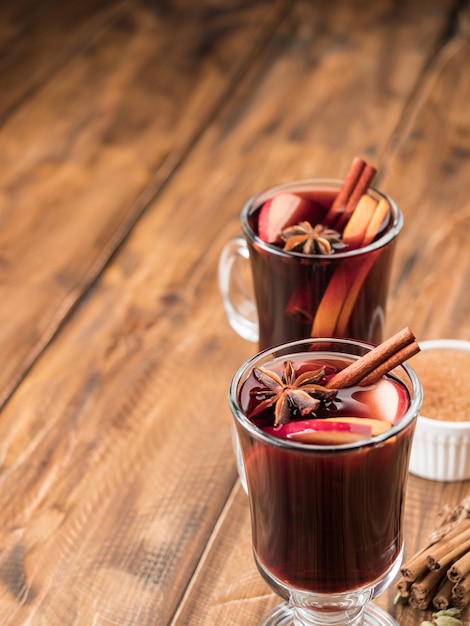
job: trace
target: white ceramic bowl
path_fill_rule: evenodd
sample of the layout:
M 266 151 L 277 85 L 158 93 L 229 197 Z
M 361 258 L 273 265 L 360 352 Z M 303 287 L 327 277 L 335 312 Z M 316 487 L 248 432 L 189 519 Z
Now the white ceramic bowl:
M 412 447 L 409 471 L 415 475 L 429 479 L 445 481 L 454 481 L 470 479 L 470 407 L 468 408 L 468 421 L 456 421 L 432 419 L 420 414 L 418 418 Z M 421 351 L 446 349 L 470 351 L 470 341 L 450 339 L 444 339 L 420 342 Z M 423 384 L 424 390 L 424 396 L 426 396 L 426 388 Z M 413 368 L 412 359 L 410 364 Z

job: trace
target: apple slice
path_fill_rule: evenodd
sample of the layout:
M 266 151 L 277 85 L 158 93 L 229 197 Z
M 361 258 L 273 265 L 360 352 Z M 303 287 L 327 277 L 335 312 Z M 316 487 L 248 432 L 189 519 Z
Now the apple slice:
M 354 307 L 356 303 L 359 293 L 365 281 L 368 274 L 380 253 L 380 249 L 375 251 L 371 251 L 368 256 L 362 259 L 362 263 L 357 271 L 353 276 L 352 281 L 345 295 L 342 307 L 338 315 L 335 329 L 334 336 L 345 336 L 347 327 Z
M 352 424 L 360 424 L 361 426 L 368 425 L 370 428 L 371 436 L 376 436 L 385 432 L 391 428 L 391 422 L 380 419 L 369 418 L 365 417 L 347 416 L 342 417 L 326 418 L 326 421 L 330 421 L 338 423 L 342 422 Z
M 384 423 L 388 422 L 391 424 L 396 423 L 406 411 L 408 404 L 408 399 L 402 388 L 392 380 L 388 378 L 382 378 L 370 388 L 355 392 L 354 397 L 357 400 L 366 404 L 370 407 L 370 411 L 377 416 L 377 421 Z
M 368 225 L 363 239 L 361 243 L 362 247 L 369 245 L 374 239 L 382 227 L 390 211 L 390 204 L 385 198 L 381 198 L 376 207 L 373 215 Z
M 349 318 L 363 283 L 376 258 L 376 253 L 371 252 L 367 257 L 347 260 L 337 267 L 326 288 L 316 312 L 311 331 L 311 336 L 316 337 L 344 336 Z
M 342 418 L 328 418 L 326 419 L 319 419 L 303 420 L 290 422 L 279 427 L 270 426 L 263 429 L 266 433 L 282 438 L 305 443 L 329 445 L 338 445 L 357 441 L 368 438 L 372 436 L 372 430 L 369 422 L 374 420 L 369 420 L 347 421 Z
M 355 209 L 345 227 L 343 231 L 343 242 L 352 248 L 358 248 L 362 243 L 377 206 L 377 201 L 367 194 L 364 194 L 360 199 Z
M 298 195 L 291 193 L 283 192 L 266 201 L 261 208 L 258 219 L 258 235 L 264 241 L 270 243 L 278 243 L 281 241 L 280 232 L 289 226 L 295 225 L 303 221 L 309 221 L 315 217 L 314 206 L 312 202 Z

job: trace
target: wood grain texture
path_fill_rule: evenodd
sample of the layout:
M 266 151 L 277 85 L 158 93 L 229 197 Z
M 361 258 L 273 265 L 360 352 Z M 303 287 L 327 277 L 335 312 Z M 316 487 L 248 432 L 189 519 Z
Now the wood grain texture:
M 46 0 L 39 3 L 26 0 L 3 0 L 0 11 L 0 128 L 10 116 L 25 102 L 57 73 L 84 47 L 104 29 L 109 22 L 124 9 L 124 3 L 105 0 L 85 0 L 79 4 Z
M 454 36 L 441 48 L 424 75 L 419 89 L 410 104 L 406 122 L 396 140 L 396 146 L 383 182 L 384 188 L 391 191 L 404 212 L 407 225 L 399 239 L 394 284 L 389 304 L 389 323 L 392 331 L 412 321 L 415 332 L 423 339 L 450 337 L 466 339 L 470 338 L 470 260 L 468 252 L 470 225 L 470 181 L 467 174 L 470 154 L 470 117 L 467 104 L 470 97 L 470 74 L 467 60 L 470 54 L 470 11 L 468 5 L 459 15 Z
M 230 9 L 185 3 L 162 12 L 153 9 L 152 4 L 130 3 L 98 34 L 90 26 L 88 40 L 65 66 L 53 74 L 25 105 L 18 107 L 1 129 L 0 176 L 0 244 L 1 256 L 0 297 L 4 303 L 0 311 L 0 345 L 5 362 L 0 375 L 0 403 L 4 401 L 84 292 L 91 285 L 153 197 L 190 146 L 271 27 L 270 22 L 278 17 L 277 3 L 266 6 L 263 2 L 248 5 L 233 3 Z M 48 14 L 40 15 L 47 22 Z
M 388 323 L 390 332 L 408 323 L 421 338 L 448 334 L 468 338 L 468 223 L 468 57 L 469 3 L 377 0 L 313 2 L 175 1 L 84 5 L 80 16 L 62 6 L 56 23 L 71 26 L 75 38 L 49 39 L 51 24 L 37 25 L 44 43 L 33 43 L 23 58 L 36 59 L 43 84 L 38 90 L 36 77 L 21 98 L 9 89 L 14 107 L 0 131 L 0 345 L 2 349 L 0 432 L 0 623 L 10 626 L 200 626 L 254 624 L 277 601 L 256 570 L 252 557 L 248 501 L 238 482 L 232 452 L 227 390 L 234 371 L 255 349 L 229 330 L 217 291 L 217 260 L 223 244 L 239 230 L 238 215 L 246 198 L 267 185 L 305 176 L 341 176 L 357 152 L 380 165 L 380 186 L 400 203 L 407 221 L 396 257 Z M 406 503 L 406 555 L 415 552 L 426 538 L 442 503 L 455 503 L 469 493 L 470 482 L 446 484 L 410 477 Z M 397 616 L 400 626 L 418 626 L 426 613 L 393 606 L 393 588 L 377 601 Z M 49 64 L 54 49 L 68 59 L 66 64 Z M 26 33 L 29 25 L 19 18 L 15 30 Z

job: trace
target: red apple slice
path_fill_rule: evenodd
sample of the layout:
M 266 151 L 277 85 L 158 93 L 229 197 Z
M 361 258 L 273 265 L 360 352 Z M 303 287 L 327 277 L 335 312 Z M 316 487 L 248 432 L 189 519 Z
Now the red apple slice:
M 285 192 L 277 195 L 265 202 L 260 211 L 258 219 L 258 233 L 260 238 L 264 241 L 270 243 L 278 243 L 281 241 L 280 234 L 282 230 L 289 226 L 297 224 L 303 221 L 309 221 L 315 218 L 314 204 L 310 201 L 296 194 Z
M 395 382 L 386 378 L 381 379 L 370 388 L 355 392 L 354 397 L 355 399 L 368 405 L 372 413 L 377 415 L 377 421 L 385 421 L 392 424 L 398 421 L 406 411 L 408 404 L 408 399 L 402 388 Z
M 370 425 L 366 420 L 356 421 L 349 421 L 333 418 L 319 419 L 303 420 L 290 422 L 279 427 L 265 427 L 263 430 L 269 434 L 285 439 L 306 443 L 328 445 L 338 445 L 357 441 L 368 438 L 372 436 L 372 430 Z

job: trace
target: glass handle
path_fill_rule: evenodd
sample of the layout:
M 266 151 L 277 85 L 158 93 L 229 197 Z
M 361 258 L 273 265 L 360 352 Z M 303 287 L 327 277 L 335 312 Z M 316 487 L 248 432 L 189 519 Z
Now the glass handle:
M 252 291 L 252 280 L 249 271 L 249 253 L 247 245 L 242 236 L 236 236 L 227 242 L 222 251 L 219 259 L 218 272 L 219 289 L 229 324 L 241 337 L 249 341 L 258 342 L 259 335 L 256 305 L 250 291 Z

